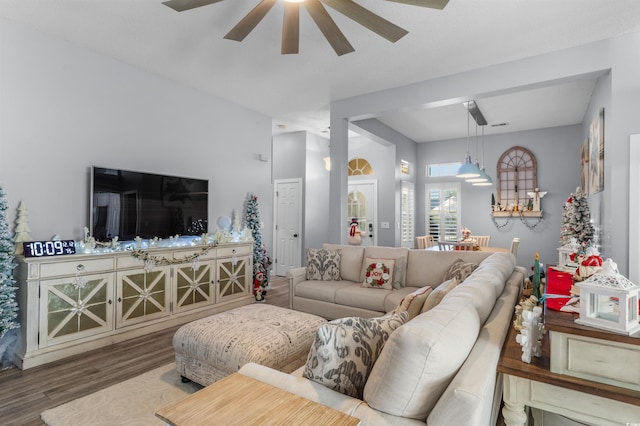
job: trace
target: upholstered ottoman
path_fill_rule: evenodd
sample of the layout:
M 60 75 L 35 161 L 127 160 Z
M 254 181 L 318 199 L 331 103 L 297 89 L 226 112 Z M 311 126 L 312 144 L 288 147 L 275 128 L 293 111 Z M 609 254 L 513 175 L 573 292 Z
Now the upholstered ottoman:
M 173 339 L 177 370 L 182 377 L 206 386 L 236 371 L 249 361 L 289 373 L 303 365 L 313 342 L 318 328 L 326 320 L 319 316 L 264 304 L 258 303 L 237 308 L 186 324 L 177 330 Z

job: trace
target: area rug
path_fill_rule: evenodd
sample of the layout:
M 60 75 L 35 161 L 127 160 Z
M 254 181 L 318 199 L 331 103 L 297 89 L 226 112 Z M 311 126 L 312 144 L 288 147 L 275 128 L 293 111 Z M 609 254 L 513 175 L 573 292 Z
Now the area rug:
M 177 401 L 202 388 L 194 382 L 182 383 L 179 375 L 174 368 L 176 364 L 172 363 L 62 405 L 45 411 L 41 415 L 41 420 L 49 426 L 72 426 L 83 425 L 102 426 L 125 425 L 129 426 L 148 425 L 163 425 L 163 421 L 155 417 L 155 412 L 160 408 L 166 405 Z

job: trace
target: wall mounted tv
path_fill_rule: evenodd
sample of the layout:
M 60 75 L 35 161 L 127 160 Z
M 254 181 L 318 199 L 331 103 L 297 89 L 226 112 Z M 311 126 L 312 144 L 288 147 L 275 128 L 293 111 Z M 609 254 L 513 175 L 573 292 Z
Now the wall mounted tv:
M 107 241 L 118 235 L 119 241 L 129 241 L 138 236 L 145 239 L 150 239 L 155 237 L 166 238 L 176 235 L 200 235 L 207 232 L 208 206 L 208 180 L 163 175 L 99 167 L 93 166 L 91 171 L 90 218 L 91 235 L 98 241 Z

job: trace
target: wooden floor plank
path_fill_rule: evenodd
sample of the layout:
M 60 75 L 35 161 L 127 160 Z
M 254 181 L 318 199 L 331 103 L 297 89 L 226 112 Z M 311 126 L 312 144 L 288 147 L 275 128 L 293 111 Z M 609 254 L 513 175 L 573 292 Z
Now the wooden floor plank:
M 167 364 L 175 360 L 172 342 L 173 336 L 179 326 L 153 333 L 33 368 L 24 371 L 16 368 L 0 371 L 0 425 L 41 426 L 40 413 L 45 410 L 73 400 Z M 272 289 L 267 292 L 266 303 L 284 307 L 289 306 L 288 280 L 283 277 L 276 277 L 271 281 Z

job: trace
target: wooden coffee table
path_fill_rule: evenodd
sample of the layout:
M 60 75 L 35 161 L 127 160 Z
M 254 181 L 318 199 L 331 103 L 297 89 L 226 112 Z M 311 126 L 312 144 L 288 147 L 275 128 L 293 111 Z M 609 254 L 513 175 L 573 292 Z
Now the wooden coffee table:
M 359 419 L 315 402 L 238 373 L 235 373 L 193 394 L 178 402 L 161 408 L 154 414 L 169 425 L 180 426 L 190 426 L 219 424 L 224 425 L 238 424 L 247 425 L 300 425 L 317 424 L 354 426 L 359 424 Z

